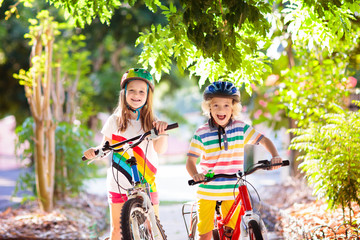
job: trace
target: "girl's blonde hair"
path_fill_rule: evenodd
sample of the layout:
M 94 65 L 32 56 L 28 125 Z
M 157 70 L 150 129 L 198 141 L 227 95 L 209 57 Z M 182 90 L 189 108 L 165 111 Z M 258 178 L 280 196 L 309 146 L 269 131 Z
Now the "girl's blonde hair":
M 236 102 L 233 98 L 232 103 L 232 114 L 231 118 L 234 120 L 239 118 L 241 113 L 242 107 L 240 102 Z M 204 100 L 201 105 L 202 109 L 204 115 L 210 118 L 210 106 L 212 99 L 208 99 L 210 100 Z
M 117 121 L 119 129 L 120 132 L 124 132 L 128 127 L 131 117 L 130 119 L 131 110 L 127 108 L 126 103 L 125 94 L 125 90 L 123 89 L 120 91 L 118 105 L 114 112 L 117 116 Z M 142 129 L 145 131 L 150 131 L 153 127 L 153 122 L 155 119 L 153 112 L 152 105 L 153 107 L 153 91 L 149 88 L 145 105 L 140 109 L 140 115 L 139 119 L 141 122 Z

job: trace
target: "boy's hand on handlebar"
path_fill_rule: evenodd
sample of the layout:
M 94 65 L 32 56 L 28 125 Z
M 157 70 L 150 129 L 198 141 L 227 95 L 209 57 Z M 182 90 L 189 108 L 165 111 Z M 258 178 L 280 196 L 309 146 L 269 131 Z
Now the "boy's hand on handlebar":
M 97 149 L 91 148 L 90 148 L 84 152 L 84 156 L 88 159 L 91 159 L 96 157 L 95 150 Z
M 276 157 L 272 157 L 271 162 L 271 164 L 280 163 L 282 163 L 282 158 L 279 156 L 274 156 Z M 281 167 L 281 165 L 277 165 L 279 166 L 275 166 L 271 167 L 271 170 L 273 170 L 277 169 Z
M 196 173 L 198 174 L 194 174 L 192 177 L 195 182 L 204 181 L 205 179 L 205 175 L 201 173 Z
M 158 135 L 163 134 L 167 133 L 165 131 L 166 127 L 167 129 L 168 124 L 167 122 L 161 121 L 154 121 L 153 124 L 154 128 L 158 131 Z

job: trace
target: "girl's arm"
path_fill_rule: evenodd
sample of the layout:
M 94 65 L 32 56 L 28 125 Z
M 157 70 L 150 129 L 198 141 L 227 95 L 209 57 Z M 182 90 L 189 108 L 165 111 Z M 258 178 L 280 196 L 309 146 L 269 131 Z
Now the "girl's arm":
M 164 134 L 158 138 L 154 140 L 153 141 L 154 150 L 158 153 L 161 154 L 166 152 L 168 145 L 168 141 L 167 137 L 166 132 L 165 130 L 168 124 L 166 122 L 162 121 L 155 121 L 154 123 L 153 121 L 153 125 L 158 131 L 158 133 L 159 135 Z
M 109 141 L 111 144 L 111 139 L 107 137 L 104 136 L 102 141 L 100 145 L 99 146 L 87 149 L 84 153 L 84 156 L 88 159 L 92 159 L 92 158 L 96 157 L 95 150 L 99 149 L 103 146 L 106 141 Z

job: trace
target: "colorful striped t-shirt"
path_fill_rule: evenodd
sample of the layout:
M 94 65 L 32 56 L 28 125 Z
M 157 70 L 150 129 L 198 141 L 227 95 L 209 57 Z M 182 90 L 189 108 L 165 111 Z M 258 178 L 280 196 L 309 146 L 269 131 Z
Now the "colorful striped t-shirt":
M 221 135 L 221 150 L 219 142 L 218 128 L 212 125 L 210 121 L 197 129 L 191 141 L 188 156 L 200 157 L 200 168 L 202 173 L 205 174 L 210 170 L 216 174 L 231 174 L 235 173 L 239 170 L 243 170 L 244 154 L 244 148 L 245 144 L 258 144 L 263 137 L 261 133 L 257 132 L 253 127 L 239 120 L 233 120 L 224 128 L 225 133 Z M 220 178 L 205 184 L 200 184 L 197 191 L 197 196 L 199 199 L 216 200 L 234 200 L 234 192 L 238 192 L 236 185 L 237 179 L 230 179 Z

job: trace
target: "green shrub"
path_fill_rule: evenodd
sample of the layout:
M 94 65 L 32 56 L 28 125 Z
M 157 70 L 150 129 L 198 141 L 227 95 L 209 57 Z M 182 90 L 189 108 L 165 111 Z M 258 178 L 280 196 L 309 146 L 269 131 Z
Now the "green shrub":
M 352 217 L 353 213 L 352 204 L 360 204 L 360 153 L 359 149 L 360 143 L 360 110 L 356 112 L 347 111 L 337 106 L 336 113 L 323 115 L 327 124 L 315 123 L 310 124 L 308 128 L 304 129 L 294 129 L 290 130 L 297 136 L 292 141 L 290 147 L 292 149 L 298 150 L 304 154 L 297 159 L 303 160 L 299 167 L 305 172 L 309 184 L 313 186 L 314 194 L 319 198 L 324 198 L 332 209 L 341 206 L 343 211 L 344 219 L 346 223 L 346 208 L 349 212 L 349 221 L 352 222 Z M 360 106 L 360 102 L 355 103 Z
M 55 189 L 56 195 L 61 197 L 70 194 L 76 194 L 80 192 L 85 179 L 89 179 L 95 177 L 97 168 L 95 164 L 88 165 L 84 162 L 81 159 L 83 152 L 87 147 L 95 145 L 93 142 L 92 132 L 84 126 L 71 124 L 64 122 L 58 124 L 56 131 L 56 156 Z M 16 128 L 15 132 L 17 136 L 16 147 L 16 155 L 22 160 L 32 159 L 32 155 L 34 150 L 33 129 L 34 124 L 32 117 L 28 117 L 21 125 Z M 36 197 L 35 176 L 34 169 L 32 166 L 26 173 L 21 176 L 17 183 L 16 190 L 31 190 Z

